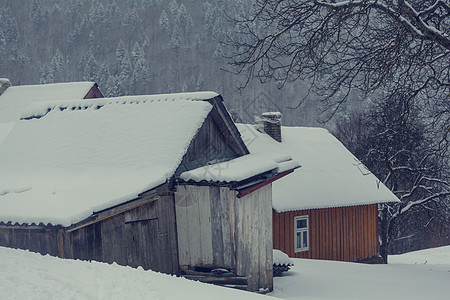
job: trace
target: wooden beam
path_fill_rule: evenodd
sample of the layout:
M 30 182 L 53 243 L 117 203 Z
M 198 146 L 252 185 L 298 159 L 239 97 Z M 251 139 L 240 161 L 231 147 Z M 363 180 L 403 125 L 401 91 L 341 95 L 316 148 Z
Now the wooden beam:
M 117 215 L 130 210 L 147 204 L 154 201 L 156 201 L 161 198 L 158 194 L 150 198 L 144 197 L 146 198 L 139 198 L 133 201 L 124 204 L 95 214 L 91 216 L 91 217 L 72 227 L 69 227 L 66 231 L 69 233 L 80 229 L 93 224 L 99 222 Z
M 236 196 L 239 198 L 241 198 L 263 187 L 285 176 L 293 172 L 295 170 L 291 170 L 284 172 L 277 175 L 261 183 L 255 185 L 247 189 L 246 189 L 239 191 L 238 195 Z

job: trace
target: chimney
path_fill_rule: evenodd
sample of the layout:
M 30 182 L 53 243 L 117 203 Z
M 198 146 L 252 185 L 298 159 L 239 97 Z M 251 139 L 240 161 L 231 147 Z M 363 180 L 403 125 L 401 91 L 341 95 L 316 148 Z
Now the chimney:
M 2 95 L 7 88 L 11 86 L 10 80 L 6 78 L 0 78 L 0 95 Z
M 267 112 L 260 114 L 262 115 L 258 119 L 261 124 L 261 129 L 277 141 L 280 142 L 282 141 L 281 134 L 281 124 L 282 114 L 279 112 Z

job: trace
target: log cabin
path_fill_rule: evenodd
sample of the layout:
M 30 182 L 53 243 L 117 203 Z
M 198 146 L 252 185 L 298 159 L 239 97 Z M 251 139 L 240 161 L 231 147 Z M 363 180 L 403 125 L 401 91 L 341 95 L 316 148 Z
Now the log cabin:
M 192 93 L 126 97 L 35 103 L 22 113 L 22 119 L 18 121 L 0 145 L 0 246 L 19 248 L 64 258 L 90 260 L 132 266 L 205 281 L 227 284 L 252 291 L 272 289 L 272 182 L 285 176 L 300 165 L 289 157 L 279 160 L 250 154 L 237 129 L 224 106 L 221 95 L 211 92 Z M 210 271 L 218 268 L 229 270 L 233 276 L 225 279 L 208 275 Z
M 397 197 L 360 162 L 331 134 L 326 129 L 318 128 L 296 127 L 281 126 L 281 113 L 266 113 L 258 118 L 258 125 L 239 124 L 238 127 L 251 153 L 277 157 L 287 153 L 301 164 L 301 168 L 293 174 L 274 183 L 273 190 L 273 248 L 280 250 L 294 258 L 300 258 L 360 262 L 380 262 L 378 251 L 378 204 L 399 201 Z

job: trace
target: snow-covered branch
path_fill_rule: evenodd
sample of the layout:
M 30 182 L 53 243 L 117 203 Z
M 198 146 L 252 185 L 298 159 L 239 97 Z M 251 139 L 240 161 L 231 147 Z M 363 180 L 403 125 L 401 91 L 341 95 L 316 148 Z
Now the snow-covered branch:
M 440 192 L 442 193 L 437 193 L 429 196 L 429 197 L 424 198 L 414 201 L 409 202 L 400 210 L 399 214 L 403 214 L 410 210 L 410 209 L 414 207 L 428 202 L 437 198 L 450 196 L 450 192 Z
M 423 17 L 436 10 L 440 6 L 448 9 L 448 5 L 441 1 L 437 1 L 432 5 L 430 7 L 419 12 L 406 0 L 398 0 L 398 6 L 394 6 L 389 3 L 377 0 L 369 1 L 350 1 L 330 2 L 323 0 L 314 0 L 317 5 L 326 7 L 337 10 L 349 9 L 357 7 L 362 8 L 373 8 L 390 16 L 394 20 L 403 25 L 418 38 L 437 42 L 442 46 L 448 50 L 450 50 L 450 37 L 444 32 L 438 29 L 434 26 L 425 22 Z

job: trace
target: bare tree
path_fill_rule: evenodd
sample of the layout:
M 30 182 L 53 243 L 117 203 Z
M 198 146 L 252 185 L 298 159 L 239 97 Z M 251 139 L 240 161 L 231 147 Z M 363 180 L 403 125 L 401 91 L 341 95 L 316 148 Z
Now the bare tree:
M 439 142 L 428 129 L 427 119 L 419 118 L 422 112 L 419 105 L 409 105 L 404 101 L 405 95 L 397 94 L 383 101 L 373 103 L 368 110 L 355 112 L 337 122 L 335 133 L 340 140 L 389 188 L 394 192 L 401 201 L 400 203 L 383 205 L 380 211 L 381 224 L 380 237 L 381 245 L 380 254 L 386 259 L 394 241 L 405 240 L 415 241 L 415 248 L 397 249 L 405 251 L 417 250 L 426 245 L 423 232 L 431 232 L 425 227 L 433 227 L 436 232 L 431 234 L 442 240 L 446 239 L 448 244 L 448 220 L 450 213 L 450 187 L 449 158 L 444 149 L 440 147 Z M 441 232 L 446 232 L 446 237 L 439 236 Z
M 247 75 L 248 80 L 256 77 L 263 81 L 274 79 L 282 85 L 288 81 L 305 80 L 311 83 L 311 90 L 320 95 L 327 104 L 327 108 L 333 112 L 348 98 L 352 90 L 358 90 L 367 93 L 383 88 L 394 92 L 400 87 L 408 92 L 408 98 L 420 97 L 447 100 L 450 86 L 449 77 L 450 38 L 449 34 L 450 20 L 450 7 L 447 0 L 255 0 L 250 16 L 235 20 L 236 28 L 225 43 L 233 50 L 228 56 L 229 62 L 238 73 Z
M 363 128 L 346 128 L 346 138 L 352 139 L 349 146 L 361 160 L 393 190 L 402 201 L 399 205 L 383 207 L 381 216 L 384 220 L 382 230 L 382 254 L 386 257 L 389 240 L 393 235 L 394 222 L 400 217 L 427 205 L 449 203 L 449 181 L 440 171 L 449 169 L 448 155 L 450 132 L 450 8 L 448 0 L 255 0 L 250 16 L 235 20 L 236 28 L 225 43 L 232 50 L 228 56 L 229 61 L 235 72 L 247 76 L 243 88 L 253 78 L 259 78 L 262 82 L 274 80 L 281 86 L 290 81 L 305 81 L 310 84 L 309 91 L 319 95 L 329 116 L 333 115 L 355 91 L 376 100 L 378 106 L 358 121 Z M 299 104 L 311 94 L 307 93 Z

